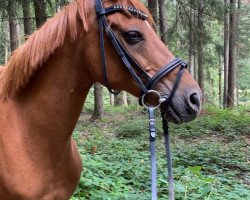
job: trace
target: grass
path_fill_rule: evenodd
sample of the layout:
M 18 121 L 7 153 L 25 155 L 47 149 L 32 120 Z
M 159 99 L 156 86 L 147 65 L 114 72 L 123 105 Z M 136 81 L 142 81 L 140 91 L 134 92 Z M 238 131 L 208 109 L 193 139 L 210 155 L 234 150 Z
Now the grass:
M 248 110 L 243 108 L 235 110 L 221 110 L 211 106 L 206 106 L 201 116 L 196 120 L 190 123 L 181 125 L 171 125 L 171 141 L 173 158 L 176 200 L 193 200 L 197 199 L 212 200 L 245 200 L 250 199 L 250 172 L 249 167 L 250 151 L 249 153 L 250 146 L 246 143 L 250 137 L 250 119 Z M 110 200 L 146 200 L 150 199 L 150 163 L 148 137 L 147 117 L 145 112 L 141 107 L 133 106 L 128 108 L 124 107 L 112 107 L 108 106 L 103 120 L 92 122 L 88 120 L 90 117 L 90 107 L 81 116 L 74 133 L 83 162 L 83 171 L 79 186 L 71 200 L 83 200 L 88 199 L 95 200 L 99 199 Z M 168 199 L 166 165 L 166 161 L 164 151 L 160 117 L 158 117 L 157 125 L 158 129 L 157 138 L 158 192 L 159 200 Z

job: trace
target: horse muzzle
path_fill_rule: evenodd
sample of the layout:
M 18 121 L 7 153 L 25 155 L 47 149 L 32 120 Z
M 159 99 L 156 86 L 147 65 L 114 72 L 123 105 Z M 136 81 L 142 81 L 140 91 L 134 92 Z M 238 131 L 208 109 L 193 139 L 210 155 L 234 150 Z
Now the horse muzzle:
M 193 120 L 200 114 L 201 109 L 202 97 L 200 89 L 196 89 L 198 90 L 193 90 L 187 91 L 185 95 L 180 95 L 178 91 L 170 103 L 164 102 L 162 103 L 160 107 L 163 119 L 164 120 L 179 124 L 192 121 Z

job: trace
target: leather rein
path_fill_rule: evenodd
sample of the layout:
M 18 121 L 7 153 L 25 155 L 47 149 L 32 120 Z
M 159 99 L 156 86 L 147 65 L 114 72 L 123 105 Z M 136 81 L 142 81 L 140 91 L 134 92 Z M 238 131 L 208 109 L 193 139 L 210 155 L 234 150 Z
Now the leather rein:
M 138 86 L 141 90 L 141 96 L 140 100 L 142 105 L 148 109 L 149 117 L 150 146 L 151 160 L 151 180 L 152 200 L 157 200 L 156 173 L 156 155 L 155 142 L 156 132 L 155 123 L 154 110 L 162 104 L 166 109 L 170 105 L 179 84 L 184 71 L 187 67 L 187 64 L 185 62 L 178 58 L 173 59 L 170 63 L 164 66 L 152 77 L 150 77 L 128 52 L 118 39 L 111 28 L 105 16 L 118 12 L 129 12 L 131 16 L 136 17 L 142 20 L 146 20 L 148 16 L 144 13 L 134 7 L 125 5 L 114 5 L 107 8 L 104 8 L 101 0 L 95 0 L 95 5 L 96 13 L 98 18 L 100 39 L 101 58 L 101 62 L 103 73 L 104 80 L 110 93 L 115 94 L 119 93 L 113 90 L 109 81 L 108 76 L 106 64 L 104 40 L 104 30 L 106 35 L 111 42 L 124 65 L 130 73 L 133 78 Z M 159 82 L 159 80 L 169 73 L 180 65 L 180 69 L 176 77 L 176 80 L 170 94 L 168 95 L 161 95 L 156 91 L 151 89 Z M 170 147 L 169 142 L 169 138 L 168 123 L 163 119 L 163 127 L 165 134 L 165 144 L 167 157 L 168 169 L 169 193 L 169 199 L 172 200 L 174 199 L 174 193 L 173 178 Z M 144 100 L 146 96 L 151 93 L 157 94 L 159 98 L 159 102 L 158 106 L 154 107 L 150 106 L 146 106 Z M 137 71 L 140 74 L 141 78 L 137 75 Z M 146 84 L 141 80 L 146 80 Z

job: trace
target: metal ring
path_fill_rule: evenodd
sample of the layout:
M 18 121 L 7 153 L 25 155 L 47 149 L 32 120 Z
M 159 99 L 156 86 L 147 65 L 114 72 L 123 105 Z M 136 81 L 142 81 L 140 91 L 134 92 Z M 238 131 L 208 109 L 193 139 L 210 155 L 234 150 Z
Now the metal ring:
M 161 97 L 160 93 L 154 90 L 149 90 L 148 93 L 144 94 L 142 97 L 141 102 L 144 107 L 148 109 L 150 107 L 155 109 L 159 108 L 162 102 L 160 101 L 159 101 L 158 105 L 156 106 L 146 106 L 146 105 L 144 101 L 145 101 L 145 97 L 149 94 L 152 93 L 158 95 L 159 99 L 160 100 L 161 98 Z

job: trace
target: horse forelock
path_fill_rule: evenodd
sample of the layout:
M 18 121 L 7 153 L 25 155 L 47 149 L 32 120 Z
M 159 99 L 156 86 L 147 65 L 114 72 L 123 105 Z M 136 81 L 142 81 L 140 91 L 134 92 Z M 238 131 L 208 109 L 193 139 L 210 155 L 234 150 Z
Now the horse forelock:
M 84 30 L 84 31 L 88 31 L 88 4 L 89 0 L 76 0 L 64 8 L 52 18 L 47 21 L 41 28 L 36 31 L 30 36 L 26 42 L 13 52 L 4 70 L 1 75 L 0 80 L 0 99 L 5 100 L 6 98 L 15 96 L 21 89 L 27 85 L 29 81 L 32 76 L 38 69 L 41 66 L 47 61 L 50 56 L 54 54 L 57 49 L 63 46 L 66 36 L 69 37 L 70 41 L 73 42 L 77 39 L 78 35 L 82 33 L 82 31 L 79 31 L 79 18 L 81 22 Z

